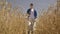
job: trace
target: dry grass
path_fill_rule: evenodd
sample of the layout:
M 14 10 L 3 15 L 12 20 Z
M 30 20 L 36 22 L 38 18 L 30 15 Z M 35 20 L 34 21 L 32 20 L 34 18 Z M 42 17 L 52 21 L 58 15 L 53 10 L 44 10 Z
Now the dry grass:
M 26 16 L 23 16 L 21 12 L 17 11 L 19 9 L 17 8 L 16 8 L 11 11 L 12 7 L 10 3 L 7 4 L 7 6 L 5 6 L 5 3 L 1 3 L 0 6 L 1 7 L 0 14 L 0 34 L 25 34 L 25 30 L 27 29 L 27 21 L 24 17 Z M 60 7 L 58 11 L 56 10 L 58 9 L 53 9 L 56 7 L 49 7 L 48 10 L 48 12 L 44 12 L 43 15 L 41 15 L 37 21 L 37 25 L 36 29 L 38 30 L 34 31 L 35 34 L 60 34 L 60 15 L 59 17 L 60 13 Z M 6 7 L 6 8 L 5 9 L 5 7 Z
M 48 12 L 44 12 L 43 14 L 39 19 L 37 29 L 41 30 L 38 32 L 41 34 L 60 34 L 60 23 L 59 25 L 60 21 L 60 15 L 59 17 L 60 13 L 60 7 L 57 11 L 56 6 L 52 7 L 52 6 L 49 8 L 47 9 L 49 9 Z

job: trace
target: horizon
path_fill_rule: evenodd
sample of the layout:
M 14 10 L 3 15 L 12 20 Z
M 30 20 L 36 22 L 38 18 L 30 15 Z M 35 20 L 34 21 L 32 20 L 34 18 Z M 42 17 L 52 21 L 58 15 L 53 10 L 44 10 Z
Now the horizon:
M 9 1 L 12 5 L 12 8 L 19 6 L 21 8 L 19 9 L 23 9 L 20 11 L 23 11 L 23 14 L 26 13 L 27 9 L 29 9 L 30 5 L 29 7 L 30 3 L 33 3 L 34 5 L 34 7 L 37 12 L 37 13 L 41 13 L 43 9 L 47 10 L 49 6 L 50 5 L 54 5 L 52 4 L 56 3 L 56 0 L 7 0 L 8 3 Z

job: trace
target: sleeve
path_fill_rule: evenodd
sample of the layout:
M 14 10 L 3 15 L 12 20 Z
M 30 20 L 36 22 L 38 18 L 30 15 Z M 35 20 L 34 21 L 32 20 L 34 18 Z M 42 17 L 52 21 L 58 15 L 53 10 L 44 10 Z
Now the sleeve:
M 28 15 L 30 10 L 30 9 L 28 9 L 27 12 Z
M 28 19 L 30 15 L 30 8 L 29 10 L 28 8 L 27 13 Z
M 37 18 L 37 13 L 35 9 L 35 18 Z

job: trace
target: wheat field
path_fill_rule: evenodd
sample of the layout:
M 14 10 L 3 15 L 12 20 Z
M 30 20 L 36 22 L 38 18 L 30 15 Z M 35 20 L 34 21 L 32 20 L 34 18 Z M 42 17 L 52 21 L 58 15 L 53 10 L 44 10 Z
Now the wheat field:
M 14 9 L 12 9 L 12 4 L 11 3 L 6 4 L 6 2 L 3 1 L 3 2 L 0 2 L 0 34 L 26 34 L 27 31 L 27 19 L 24 18 L 25 17 L 20 10 L 18 10 L 19 8 L 18 7 L 15 7 Z M 57 5 L 54 5 L 54 6 L 49 6 L 48 10 L 46 12 L 43 12 L 43 15 L 39 16 L 39 18 L 37 19 L 37 24 L 36 24 L 37 26 L 36 26 L 36 30 L 34 31 L 34 34 L 60 34 L 60 8 L 57 9 Z M 60 7 L 60 2 L 58 7 Z M 6 6 L 7 5 L 7 6 Z M 18 11 L 17 10 L 18 10 Z

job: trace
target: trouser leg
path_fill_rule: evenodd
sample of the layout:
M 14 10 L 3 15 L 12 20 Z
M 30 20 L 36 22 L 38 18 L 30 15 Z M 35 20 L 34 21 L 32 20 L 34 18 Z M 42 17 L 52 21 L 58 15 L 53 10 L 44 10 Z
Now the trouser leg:
M 28 31 L 28 34 L 30 34 L 30 31 Z
M 35 23 L 34 19 L 32 19 L 30 20 L 31 24 L 29 27 L 29 29 L 28 34 L 31 34 L 29 33 L 33 34 L 33 31 L 34 21 Z
M 28 26 L 28 34 L 33 34 L 33 23 L 30 24 L 32 25 Z
M 31 34 L 33 34 L 33 30 L 34 22 L 32 22 L 31 25 Z
M 30 26 L 28 26 L 28 34 L 30 34 Z

